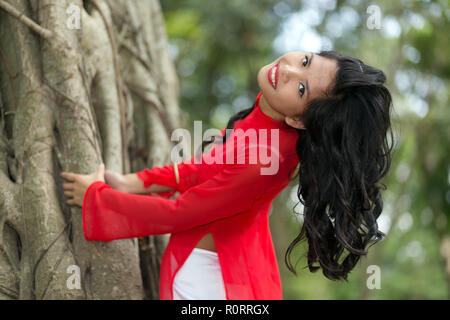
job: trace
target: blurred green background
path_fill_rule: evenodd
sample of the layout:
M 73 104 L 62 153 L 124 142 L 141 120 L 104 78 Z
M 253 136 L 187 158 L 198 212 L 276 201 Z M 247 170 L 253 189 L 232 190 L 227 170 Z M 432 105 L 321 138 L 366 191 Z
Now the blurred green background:
M 448 1 L 381 1 L 371 2 L 359 0 L 270 1 L 164 0 L 161 4 L 166 23 L 171 55 L 175 63 L 180 81 L 180 106 L 186 117 L 186 127 L 192 129 L 194 120 L 203 120 L 203 128 L 223 128 L 233 114 L 252 105 L 259 91 L 256 77 L 259 69 L 286 52 L 299 51 L 315 52 L 332 49 L 359 58 L 367 64 L 381 69 L 387 74 L 387 85 L 394 98 L 393 128 L 396 138 L 396 147 L 390 172 L 384 181 L 388 189 L 383 191 L 384 209 L 378 221 L 380 229 L 387 234 L 386 239 L 370 248 L 367 257 L 363 257 L 349 276 L 349 283 L 327 280 L 320 272 L 312 273 L 306 268 L 305 245 L 296 248 L 293 263 L 299 257 L 297 277 L 288 271 L 284 262 L 284 254 L 289 244 L 300 231 L 301 222 L 301 204 L 294 208 L 297 203 L 295 181 L 276 198 L 271 209 L 270 223 L 283 283 L 284 299 L 450 299 L 450 110 L 448 93 L 450 74 L 450 9 Z M 381 274 L 381 289 L 369 289 L 366 282 L 370 274 L 366 272 L 369 265 L 379 265 Z

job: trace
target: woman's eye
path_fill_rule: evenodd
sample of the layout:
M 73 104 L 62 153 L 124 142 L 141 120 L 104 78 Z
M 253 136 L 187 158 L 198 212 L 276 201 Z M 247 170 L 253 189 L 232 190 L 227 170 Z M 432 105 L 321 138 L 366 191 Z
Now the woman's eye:
M 308 58 L 306 55 L 305 57 L 302 61 L 302 64 L 305 68 L 308 63 Z
M 303 96 L 305 89 L 304 85 L 302 84 L 300 84 L 299 87 L 299 92 L 301 97 L 303 97 Z

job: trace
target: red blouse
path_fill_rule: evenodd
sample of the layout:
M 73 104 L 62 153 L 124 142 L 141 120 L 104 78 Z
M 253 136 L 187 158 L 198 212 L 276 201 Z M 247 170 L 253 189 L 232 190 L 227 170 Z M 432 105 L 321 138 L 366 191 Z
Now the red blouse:
M 176 165 L 178 172 L 177 179 L 174 164 L 136 172 L 146 188 L 153 183 L 170 187 L 175 191 L 146 195 L 128 194 L 113 189 L 103 182 L 97 181 L 91 184 L 86 191 L 83 204 L 83 224 L 85 238 L 89 241 L 106 241 L 171 233 L 169 242 L 162 256 L 160 275 L 160 300 L 172 300 L 172 286 L 175 275 L 204 234 L 212 233 L 216 247 L 228 300 L 247 300 L 282 299 L 282 290 L 278 266 L 269 226 L 269 212 L 273 199 L 288 185 L 298 163 L 298 159 L 295 150 L 298 133 L 283 121 L 276 121 L 262 112 L 258 104 L 262 91 L 257 96 L 254 110 L 245 118 L 235 122 L 234 130 L 227 139 L 225 144 L 213 143 L 209 151 L 201 155 L 201 163 L 195 162 L 193 157 Z M 181 194 L 174 199 L 168 199 L 177 191 Z

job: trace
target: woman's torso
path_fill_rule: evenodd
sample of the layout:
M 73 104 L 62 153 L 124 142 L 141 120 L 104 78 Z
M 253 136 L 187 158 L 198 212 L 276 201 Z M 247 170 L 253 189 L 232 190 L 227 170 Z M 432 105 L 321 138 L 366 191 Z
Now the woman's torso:
M 198 248 L 212 251 L 217 252 L 214 240 L 211 233 L 208 233 L 197 243 L 196 248 Z

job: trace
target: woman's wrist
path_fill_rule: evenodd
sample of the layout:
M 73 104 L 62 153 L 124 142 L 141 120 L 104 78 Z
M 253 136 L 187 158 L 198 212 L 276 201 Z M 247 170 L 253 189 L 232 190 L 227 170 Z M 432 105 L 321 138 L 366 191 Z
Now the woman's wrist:
M 144 182 L 138 177 L 136 173 L 129 173 L 131 174 L 126 174 L 123 176 L 124 178 L 123 190 L 121 191 L 128 193 L 141 194 L 145 194 L 149 192 L 148 190 L 149 189 L 144 187 Z
M 145 194 L 165 192 L 169 192 L 174 191 L 174 189 L 163 185 L 159 185 L 154 183 L 147 188 L 144 187 L 144 181 L 142 181 L 136 173 L 133 173 L 124 175 L 124 186 L 125 192 L 130 193 L 141 194 Z

